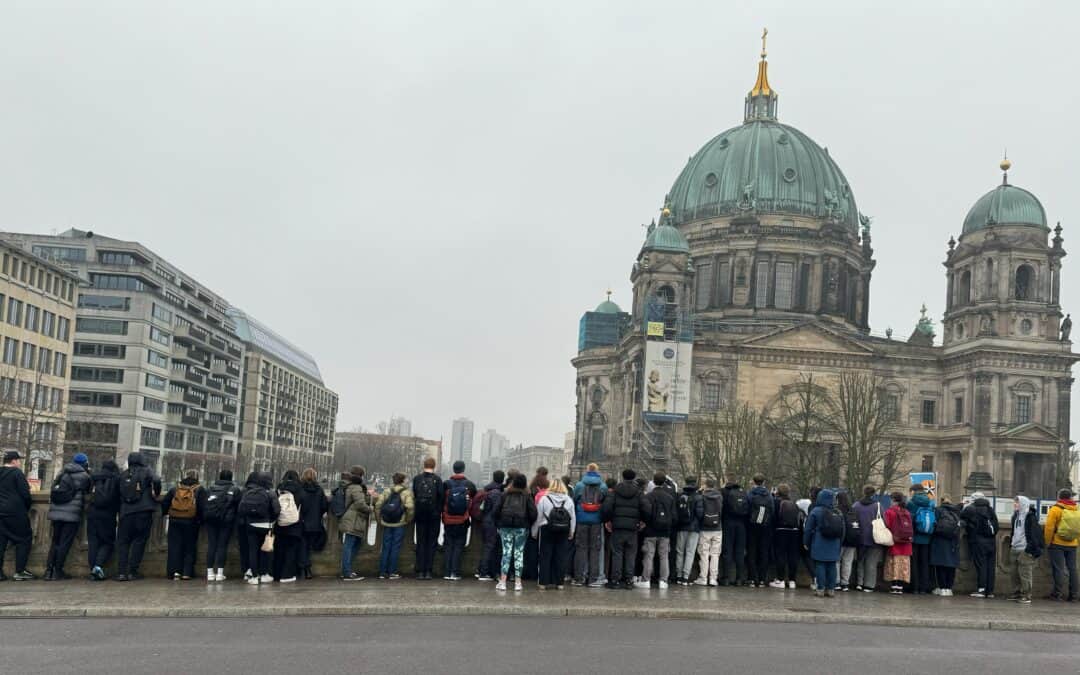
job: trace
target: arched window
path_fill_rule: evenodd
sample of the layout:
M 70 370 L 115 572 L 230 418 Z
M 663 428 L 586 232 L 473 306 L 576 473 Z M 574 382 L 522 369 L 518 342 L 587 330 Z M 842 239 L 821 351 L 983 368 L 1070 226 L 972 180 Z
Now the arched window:
M 1034 298 L 1034 290 L 1033 286 L 1034 274 L 1034 270 L 1028 265 L 1024 264 L 1017 268 L 1015 279 L 1015 296 L 1017 300 L 1030 300 Z
M 971 270 L 966 270 L 961 273 L 958 291 L 958 306 L 963 306 L 969 304 L 971 297 Z

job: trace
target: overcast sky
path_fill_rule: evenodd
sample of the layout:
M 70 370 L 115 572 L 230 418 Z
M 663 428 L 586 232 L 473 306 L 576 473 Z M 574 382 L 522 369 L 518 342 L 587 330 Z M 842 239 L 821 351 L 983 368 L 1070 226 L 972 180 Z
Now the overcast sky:
M 873 216 L 876 260 L 870 319 L 875 333 L 891 326 L 906 339 L 924 301 L 939 322 L 944 308 L 943 253 L 974 200 L 1001 181 L 997 163 L 1007 145 L 1013 183 L 1032 190 L 1065 229 L 1066 248 L 1080 253 L 1080 207 L 1076 28 L 1080 4 L 891 2 L 872 12 L 872 3 L 576 2 L 48 2 L 5 2 L 0 9 L 0 229 L 45 233 L 74 226 L 143 243 L 311 353 L 341 400 L 338 428 L 370 427 L 394 413 L 413 419 L 415 433 L 449 439 L 452 418 L 465 415 L 517 442 L 560 445 L 573 424 L 575 350 L 579 317 L 613 289 L 616 302 L 628 305 L 630 269 L 651 218 L 688 157 L 715 134 L 741 122 L 743 97 L 753 83 L 762 27 L 769 26 L 770 81 L 780 94 L 780 117 L 827 147 L 851 183 L 860 211 Z M 1067 311 L 1080 308 L 1080 263 L 1066 258 L 1061 299 Z

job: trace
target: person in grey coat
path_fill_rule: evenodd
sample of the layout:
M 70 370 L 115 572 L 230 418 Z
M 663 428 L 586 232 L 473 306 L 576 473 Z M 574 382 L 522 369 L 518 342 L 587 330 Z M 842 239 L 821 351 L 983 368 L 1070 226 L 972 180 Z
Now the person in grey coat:
M 45 580 L 59 580 L 71 578 L 63 569 L 69 551 L 79 530 L 91 485 L 91 477 L 87 470 L 88 458 L 84 453 L 77 453 L 72 462 L 64 466 L 61 473 L 54 482 L 50 505 L 47 516 L 52 528 L 51 542 L 46 564 Z

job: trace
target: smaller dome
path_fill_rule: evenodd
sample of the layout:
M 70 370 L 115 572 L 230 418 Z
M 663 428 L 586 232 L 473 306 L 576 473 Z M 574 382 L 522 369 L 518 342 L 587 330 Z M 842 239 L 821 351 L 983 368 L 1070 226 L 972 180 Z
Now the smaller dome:
M 615 303 L 609 299 L 599 304 L 594 311 L 597 313 L 610 314 L 617 314 L 622 313 L 621 308 Z
M 1030 192 L 1024 189 L 1007 183 L 1003 183 L 980 198 L 969 211 L 964 221 L 962 233 L 966 233 L 998 225 L 1016 225 L 1038 227 L 1048 231 L 1045 211 L 1039 200 Z
M 642 251 L 660 251 L 680 253 L 689 253 L 689 245 L 685 237 L 665 219 L 659 226 L 650 228 Z

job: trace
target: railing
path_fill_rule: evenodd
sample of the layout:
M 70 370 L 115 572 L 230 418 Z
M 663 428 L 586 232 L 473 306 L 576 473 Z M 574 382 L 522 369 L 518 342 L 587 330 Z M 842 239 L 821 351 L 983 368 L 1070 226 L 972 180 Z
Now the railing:
M 233 396 L 238 395 L 238 388 L 226 384 L 224 387 L 224 392 Z
M 201 422 L 201 418 L 196 416 L 187 415 L 183 415 L 181 419 L 182 423 L 188 425 L 195 426 L 199 426 Z
M 186 380 L 199 384 L 204 384 L 204 377 L 200 374 L 190 370 L 187 370 L 183 373 Z
M 211 377 L 208 377 L 205 382 L 205 385 L 209 388 L 221 391 L 223 387 L 222 383 L 218 380 Z
M 202 419 L 202 426 L 207 429 L 216 430 L 219 428 L 219 423 L 208 419 Z
M 235 433 L 236 429 L 235 425 L 225 423 L 221 423 L 220 427 L 221 431 L 229 433 Z
M 240 349 L 230 346 L 226 350 L 228 354 L 236 358 L 240 358 L 242 356 L 242 352 Z

